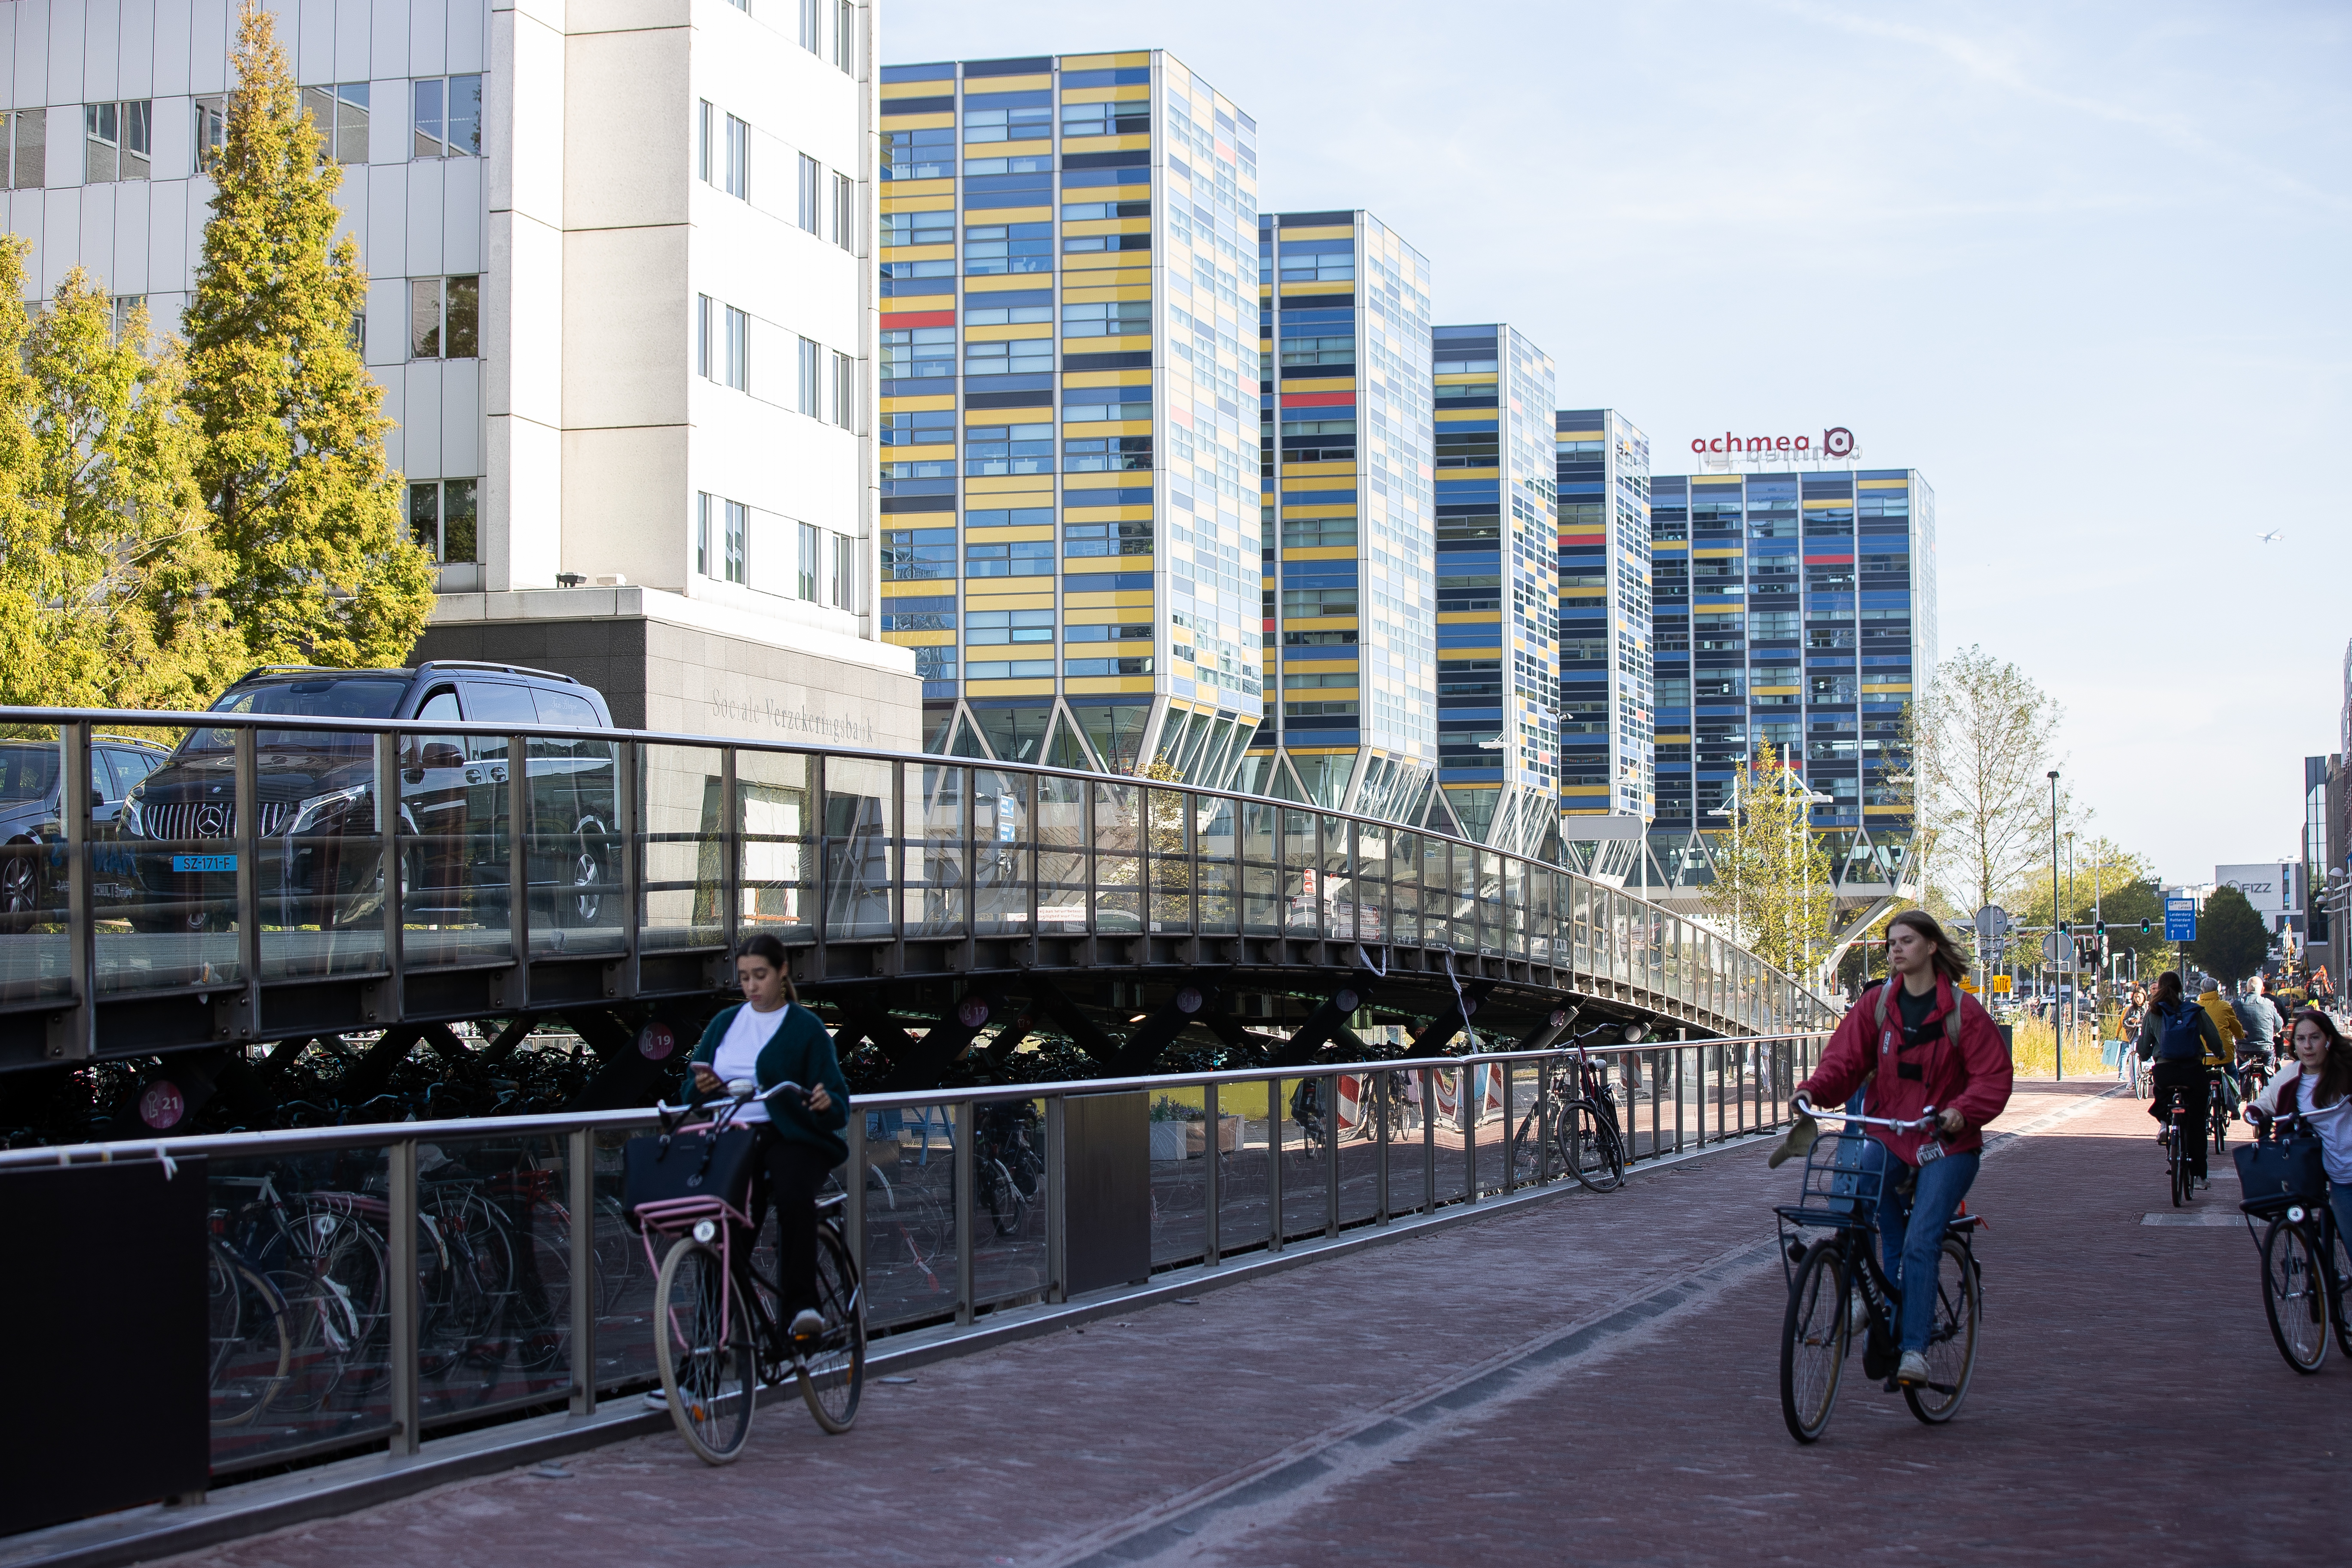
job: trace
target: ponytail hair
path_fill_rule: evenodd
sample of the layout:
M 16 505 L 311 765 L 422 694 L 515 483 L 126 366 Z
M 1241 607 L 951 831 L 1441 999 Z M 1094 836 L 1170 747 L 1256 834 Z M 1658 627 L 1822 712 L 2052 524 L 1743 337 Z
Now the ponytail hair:
M 788 1002 L 798 1005 L 799 1000 L 785 946 L 773 933 L 761 931 L 747 936 L 738 944 L 737 958 L 758 958 L 778 971 L 782 979 L 783 993 Z

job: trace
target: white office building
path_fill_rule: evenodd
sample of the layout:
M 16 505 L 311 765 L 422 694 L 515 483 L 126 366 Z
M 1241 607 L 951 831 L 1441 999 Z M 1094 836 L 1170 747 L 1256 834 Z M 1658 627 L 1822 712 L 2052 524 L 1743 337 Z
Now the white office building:
M 304 0 L 275 6 L 278 36 L 343 179 L 341 202 L 371 277 L 364 357 L 384 388 L 392 463 L 407 477 L 412 523 L 440 560 L 440 601 L 419 657 L 509 659 L 570 672 L 604 689 L 620 722 L 673 730 L 914 747 L 919 710 L 912 654 L 880 641 L 876 607 L 875 4 L 865 0 Z M 27 280 L 46 292 L 78 261 L 123 300 L 143 297 L 158 330 L 173 331 L 193 288 L 236 22 L 232 0 L 0 0 L 6 226 L 31 243 Z

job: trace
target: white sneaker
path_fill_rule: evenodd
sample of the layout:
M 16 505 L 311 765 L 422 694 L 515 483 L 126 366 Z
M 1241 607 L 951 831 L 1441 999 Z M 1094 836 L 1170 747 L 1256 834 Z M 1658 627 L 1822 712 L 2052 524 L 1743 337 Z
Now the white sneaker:
M 657 1387 L 646 1394 L 643 1397 L 643 1403 L 647 1410 L 667 1414 L 670 1408 L 667 1395 L 663 1389 Z
M 1862 1342 L 1867 1334 L 1870 1321 L 1868 1304 L 1859 1291 L 1849 1293 L 1848 1340 L 1850 1343 Z
M 1895 1375 L 1898 1384 L 1926 1385 L 1930 1380 L 1930 1370 L 1921 1352 L 1909 1351 L 1903 1353 Z
M 788 1338 L 795 1342 L 821 1337 L 824 1331 L 824 1321 L 821 1314 L 813 1309 L 802 1309 L 792 1321 L 787 1331 Z

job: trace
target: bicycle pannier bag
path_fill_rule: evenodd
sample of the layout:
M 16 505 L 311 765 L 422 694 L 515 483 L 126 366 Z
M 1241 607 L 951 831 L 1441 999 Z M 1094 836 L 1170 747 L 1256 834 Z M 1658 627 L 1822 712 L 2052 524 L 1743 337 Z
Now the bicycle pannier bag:
M 2239 1170 L 2243 1205 L 2249 1208 L 2276 1205 L 2297 1199 L 2315 1204 L 2323 1198 L 2327 1188 L 2321 1142 L 2315 1136 L 2304 1133 L 2239 1146 L 2232 1151 Z
M 752 1169 L 755 1134 L 751 1129 L 736 1128 L 713 1136 L 698 1131 L 633 1138 L 625 1146 L 624 1207 L 633 1218 L 640 1204 L 710 1195 L 741 1207 Z

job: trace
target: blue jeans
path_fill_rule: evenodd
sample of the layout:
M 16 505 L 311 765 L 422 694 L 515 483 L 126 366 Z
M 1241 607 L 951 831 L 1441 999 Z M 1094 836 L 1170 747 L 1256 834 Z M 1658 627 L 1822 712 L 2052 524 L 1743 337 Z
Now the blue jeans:
M 2337 1242 L 2348 1264 L 2352 1264 L 2352 1184 L 2331 1182 L 2329 1185 L 2328 1199 L 2334 1215 Z
M 1895 1190 L 1906 1166 L 1874 1138 L 1866 1151 L 1867 1168 L 1879 1172 L 1883 1181 L 1877 1223 L 1883 1244 L 1883 1268 L 1902 1297 L 1896 1322 L 1899 1352 L 1925 1351 L 1932 1330 L 1941 1243 L 1945 1230 L 1976 1176 L 1981 1156 L 1976 1152 L 1949 1153 L 1919 1168 L 1915 1192 L 1907 1201 Z M 1920 1280 L 1919 1289 L 1906 1289 L 1906 1280 Z

